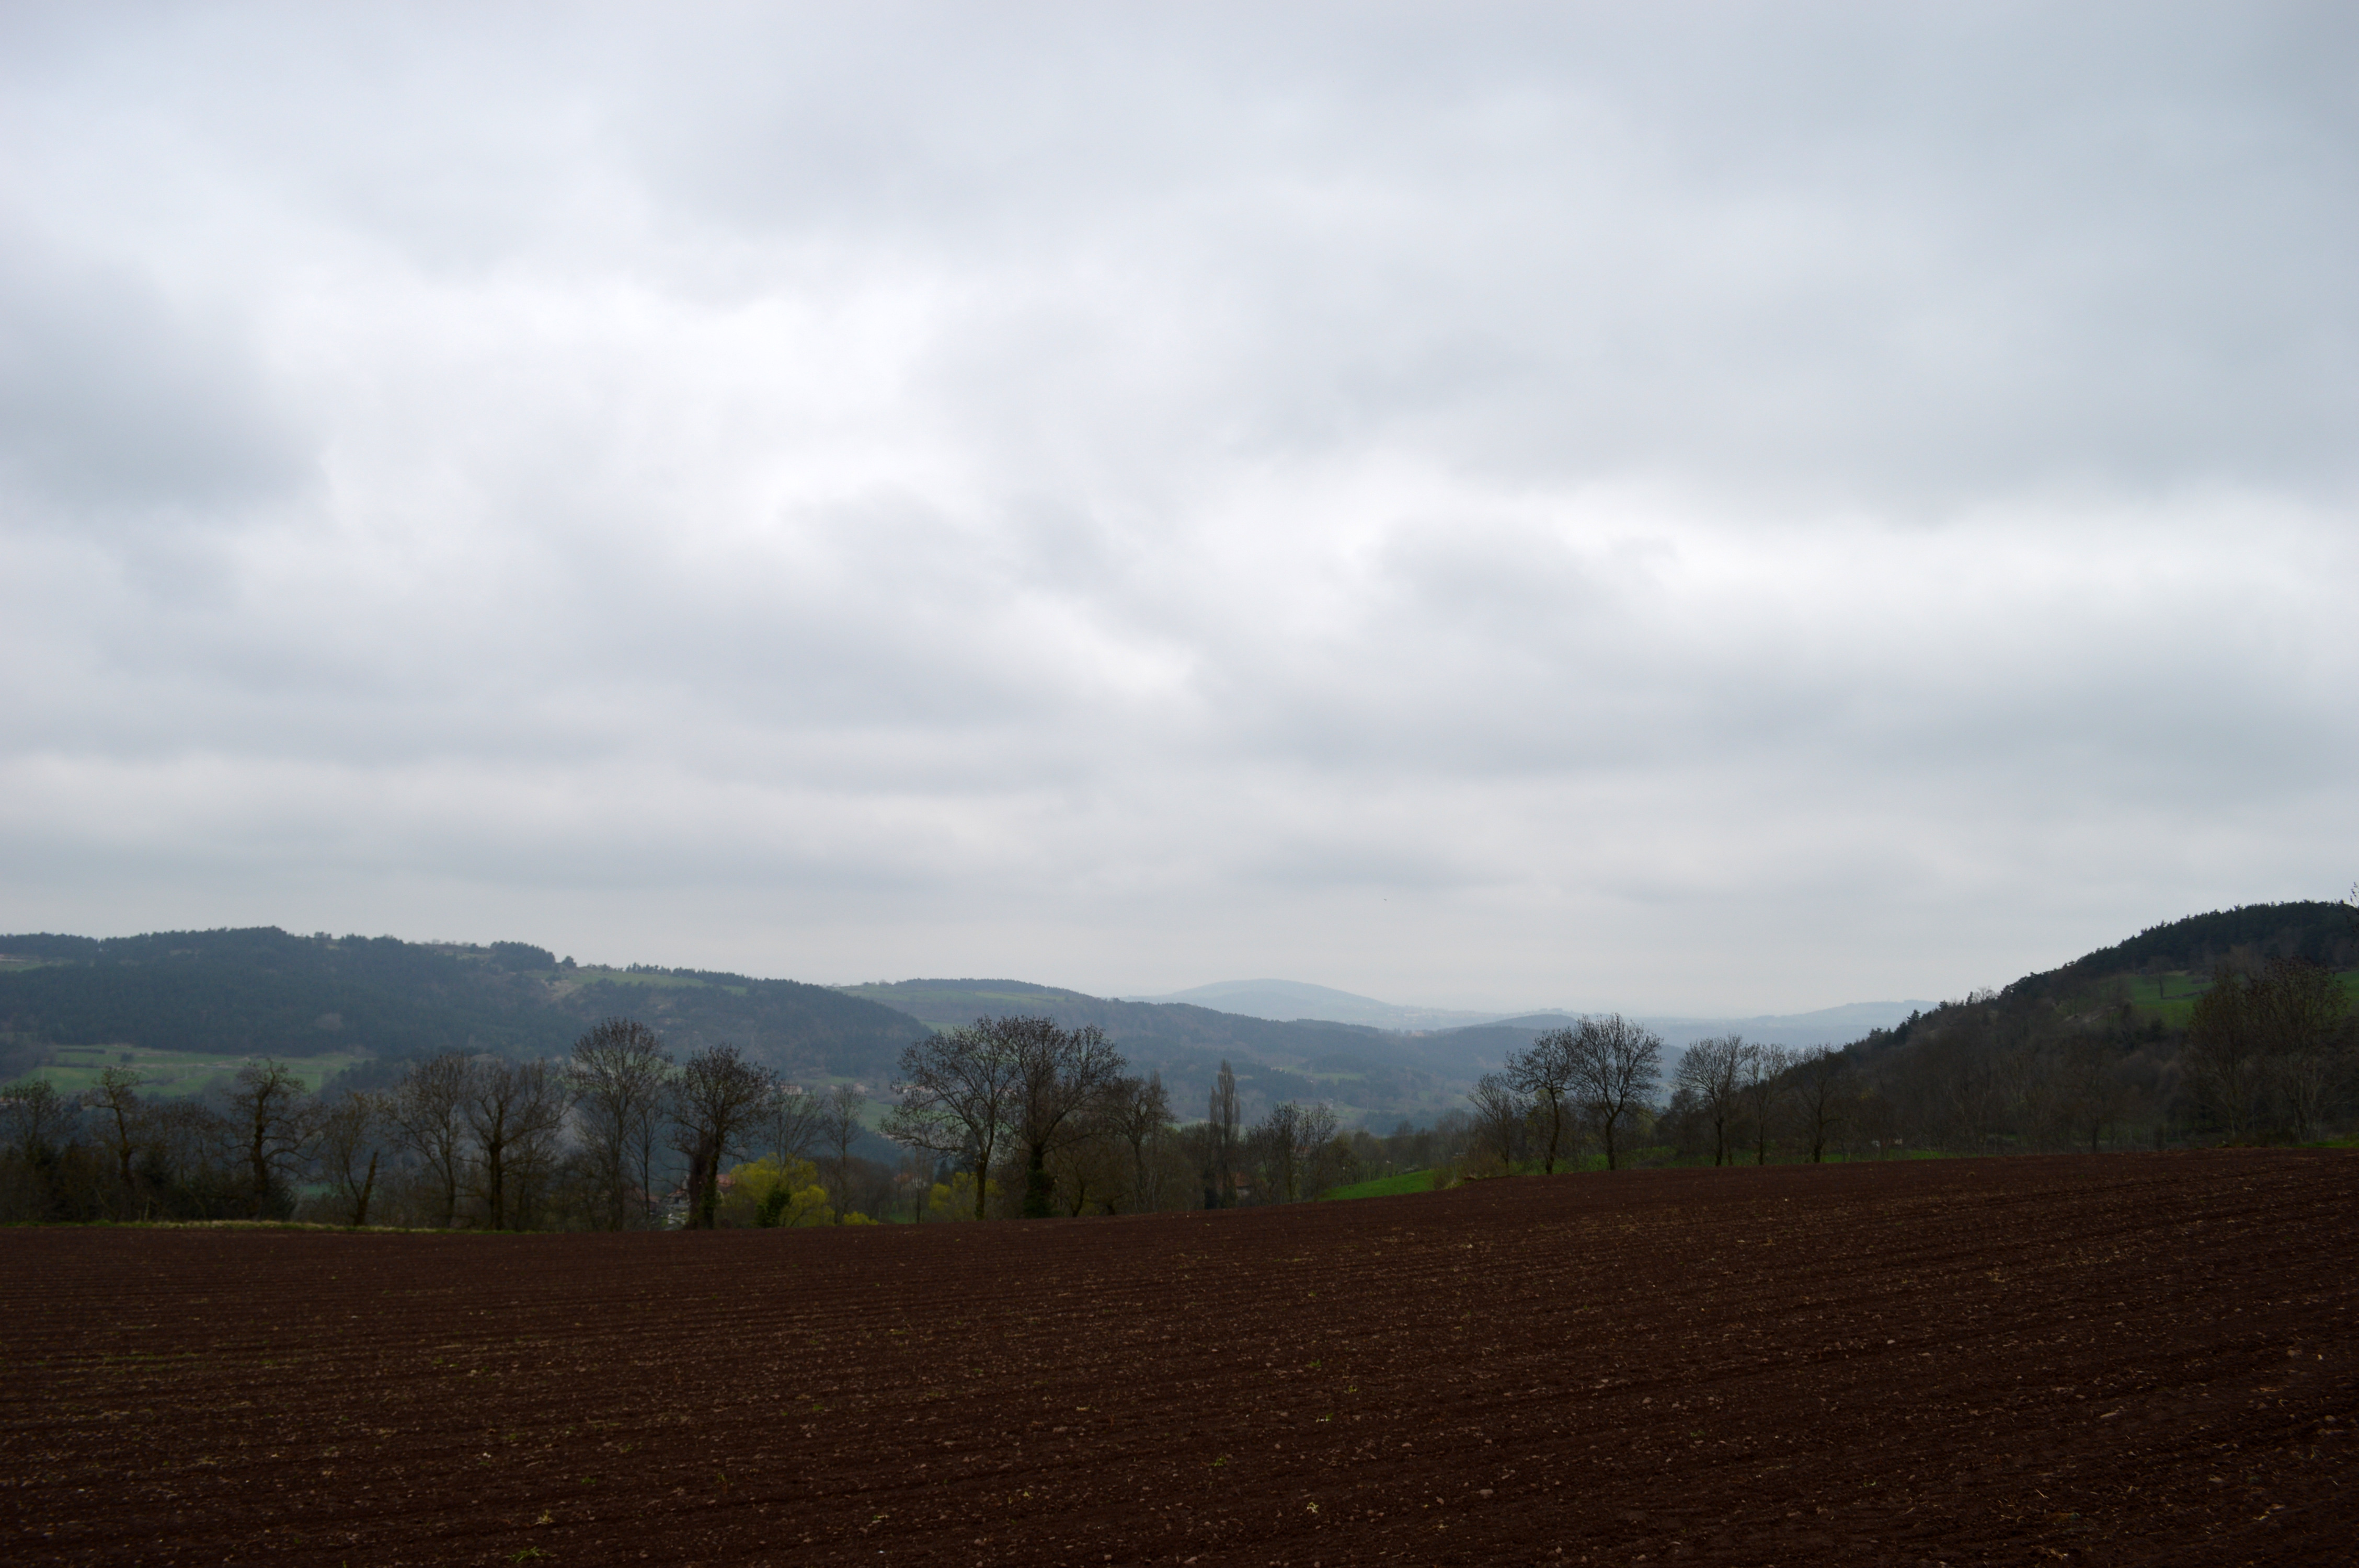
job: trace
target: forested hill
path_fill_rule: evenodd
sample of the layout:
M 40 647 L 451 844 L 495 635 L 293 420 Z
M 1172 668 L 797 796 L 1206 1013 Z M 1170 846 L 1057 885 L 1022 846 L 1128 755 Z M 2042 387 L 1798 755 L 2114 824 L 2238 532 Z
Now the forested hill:
M 1457 1102 L 1467 1075 L 1445 1043 L 1340 1023 L 1276 1022 L 1190 1005 L 1127 1003 L 1019 981 L 924 981 L 842 989 L 689 969 L 578 968 L 529 943 L 421 944 L 389 938 L 301 936 L 269 927 L 105 938 L 41 935 L 0 935 L 0 1080 L 49 1063 L 90 1067 L 99 1059 L 87 1048 L 117 1046 L 223 1062 L 263 1054 L 355 1072 L 371 1081 L 414 1057 L 451 1050 L 537 1057 L 561 1054 L 595 1020 L 625 1015 L 653 1026 L 679 1054 L 732 1042 L 788 1077 L 850 1078 L 882 1095 L 903 1049 L 932 1027 L 966 1022 L 984 1013 L 1047 1012 L 1067 1024 L 1102 1025 L 1140 1071 L 1160 1070 L 1183 1114 L 1201 1105 L 1222 1059 L 1233 1061 L 1248 1110 L 1288 1098 L 1324 1098 L 1374 1115 L 1429 1115 Z
M 2243 906 L 2195 915 L 2147 928 L 2136 936 L 2082 957 L 2057 969 L 2029 976 L 2007 988 L 2008 993 L 2027 992 L 2045 996 L 2116 976 L 2171 973 L 2207 974 L 2222 962 L 2235 959 L 2299 958 L 2338 971 L 2359 967 L 2359 922 L 2351 904 L 2318 901 Z
M 1858 1122 L 1958 1148 L 2156 1146 L 2175 1139 L 2310 1140 L 2351 1116 L 2349 1000 L 2359 991 L 2359 925 L 2349 904 L 2301 902 L 2218 911 L 2164 924 L 2056 968 L 1919 1013 L 1894 1028 L 1875 1030 L 1845 1051 L 1862 1095 Z M 2238 984 L 2305 984 L 2279 960 L 2314 965 L 2332 977 L 2317 989 L 2318 1005 L 2340 1020 L 2286 1011 L 2272 1000 L 2258 1022 L 2234 1035 L 2233 1058 L 2215 1039 L 2203 1054 L 2191 1046 L 2188 1028 L 2222 965 L 2246 978 Z
M 2359 911 L 2346 903 L 2307 901 L 2238 906 L 2151 926 L 2132 938 L 2089 953 L 2053 969 L 2028 974 L 2001 989 L 1940 1004 L 1892 1029 L 1874 1029 L 1854 1046 L 1875 1053 L 1944 1032 L 1961 1021 L 2005 1016 L 2024 1020 L 2106 1021 L 2116 1033 L 2167 1042 L 2167 1054 L 2176 1050 L 2176 1032 L 2184 1028 L 2192 998 L 2209 987 L 2212 972 L 2224 963 L 2252 970 L 2274 959 L 2298 959 L 2347 974 L 2359 965 Z
M 531 944 L 452 945 L 408 943 L 393 938 L 299 936 L 267 927 L 94 939 L 71 935 L 0 935 L 0 1039 L 20 1064 L 49 1046 L 125 1044 L 157 1051 L 295 1057 L 355 1051 L 395 1059 L 456 1049 L 525 1056 L 560 1054 L 597 1018 L 626 1014 L 650 1023 L 683 1051 L 727 1039 L 788 1074 L 880 1075 L 924 1026 L 905 1012 L 821 986 L 699 971 L 576 968 Z

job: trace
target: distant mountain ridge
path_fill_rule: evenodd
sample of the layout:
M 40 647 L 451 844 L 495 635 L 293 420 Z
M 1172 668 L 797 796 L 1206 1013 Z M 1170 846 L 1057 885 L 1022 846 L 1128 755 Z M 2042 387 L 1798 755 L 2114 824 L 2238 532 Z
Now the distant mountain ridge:
M 1136 1071 L 1161 1073 L 1181 1119 L 1197 1119 L 1222 1060 L 1231 1063 L 1248 1109 L 1285 1099 L 1327 1099 L 1352 1112 L 1373 1115 L 1430 1115 L 1456 1103 L 1471 1076 L 1459 1052 L 1435 1038 L 1387 1032 L 1362 1025 L 1308 1019 L 1279 1021 L 1190 1004 L 1125 1000 L 1010 979 L 937 979 L 845 987 L 846 991 L 945 1028 L 1010 1011 L 1046 1015 L 1068 1028 L 1094 1023 L 1123 1049 Z
M 1467 1011 L 1405 1006 L 1304 982 L 1278 979 L 1217 982 L 1160 996 L 1122 999 L 1152 1005 L 1190 1004 L 1270 1020 L 1337 1022 L 1399 1032 L 1465 1033 L 1473 1030 L 1496 1030 L 1524 1035 L 1572 1023 L 1577 1014 L 1555 1010 L 1519 1013 Z M 1923 1000 L 1850 1003 L 1798 1014 L 1738 1017 L 1632 1016 L 1678 1048 L 1709 1036 L 1734 1033 L 1763 1043 L 1792 1046 L 1849 1043 L 1877 1028 L 1888 1028 L 1934 1003 Z
M 1875 1029 L 1892 1027 L 1914 1013 L 1937 1004 L 1927 1000 L 1849 1003 L 1797 1014 L 1707 1018 L 1685 1017 L 1649 1017 L 1640 1020 L 1672 1045 L 1682 1047 L 1707 1037 L 1734 1033 L 1757 1043 L 1792 1047 L 1850 1044 Z
M 1152 1004 L 1189 1004 L 1275 1021 L 1317 1020 L 1400 1031 L 1445 1029 L 1490 1022 L 1504 1014 L 1394 1004 L 1326 987 L 1299 981 L 1269 979 L 1218 982 L 1163 995 L 1125 997 L 1120 1000 Z
M 1427 1117 L 1462 1103 L 1466 1087 L 1539 1033 L 1574 1021 L 1559 1011 L 1497 1016 L 1408 1008 L 1299 981 L 1226 981 L 1158 1000 L 1112 999 L 1010 979 L 919 979 L 846 988 L 652 966 L 583 968 L 528 943 L 408 943 L 394 938 L 299 936 L 267 927 L 98 939 L 52 935 L 0 935 L 0 1081 L 39 1065 L 49 1046 L 135 1044 L 167 1051 L 298 1056 L 361 1052 L 388 1062 L 448 1049 L 541 1057 L 562 1053 L 589 1023 L 610 1015 L 634 1016 L 663 1033 L 679 1054 L 729 1041 L 790 1078 L 851 1078 L 883 1098 L 902 1050 L 924 1033 L 985 1015 L 1031 1011 L 1105 1029 L 1138 1070 L 1162 1073 L 1180 1120 L 1196 1119 L 1222 1060 L 1235 1068 L 1248 1115 L 1281 1099 L 1327 1099 L 1348 1122 Z M 2006 996 L 2076 996 L 2110 975 L 2182 969 L 2204 972 L 2223 957 L 2304 957 L 2346 970 L 2359 958 L 2359 930 L 2347 905 L 2314 903 L 2244 906 L 2165 924 L 2008 986 Z M 1734 1032 L 1763 1044 L 1896 1046 L 1908 1034 L 1908 1020 L 1935 1003 L 1862 1002 L 1785 1016 L 1640 1018 L 1677 1050 L 1703 1036 Z M 1359 1011 L 1360 1019 L 1321 1018 L 1319 1011 Z

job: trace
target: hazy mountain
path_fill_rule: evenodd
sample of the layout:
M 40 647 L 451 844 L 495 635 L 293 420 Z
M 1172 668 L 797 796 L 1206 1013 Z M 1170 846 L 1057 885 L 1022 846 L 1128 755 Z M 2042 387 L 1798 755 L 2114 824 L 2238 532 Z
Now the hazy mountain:
M 1105 1031 L 1139 1069 L 1161 1071 L 1182 1117 L 1196 1116 L 1221 1059 L 1230 1060 L 1250 1105 L 1292 1098 L 1323 1098 L 1372 1118 L 1428 1114 L 1458 1103 L 1466 1087 L 1542 1031 L 1575 1022 L 1571 1014 L 1546 1012 L 1501 1017 L 1406 1008 L 1302 982 L 1269 980 L 1223 982 L 1158 999 L 1110 999 L 1013 979 L 923 979 L 842 988 L 942 1028 L 1011 1011 L 1047 1014 L 1068 1027 L 1094 1022 Z M 1845 1044 L 1905 1019 L 1919 1002 L 1851 1004 L 1810 1013 L 1728 1020 L 1645 1019 L 1666 1040 L 1671 1060 L 1694 1039 L 1734 1030 L 1751 1039 L 1779 1044 Z M 1311 1006 L 1393 1019 L 1389 1025 L 1320 1016 Z
M 1682 1048 L 1699 1039 L 1734 1033 L 1753 1042 L 1795 1047 L 1822 1044 L 1844 1044 L 1859 1039 L 1874 1029 L 1893 1027 L 1913 1013 L 1936 1005 L 1926 1000 L 1850 1003 L 1798 1014 L 1726 1018 L 1649 1017 L 1641 1021 L 1673 1046 Z
M 1274 1021 L 1314 1020 L 1355 1024 L 1397 1031 L 1444 1029 L 1487 1022 L 1503 1015 L 1494 1012 L 1466 1011 L 1398 1005 L 1307 982 L 1270 979 L 1217 982 L 1164 995 L 1125 998 L 1129 1001 L 1166 1004 L 1184 1003 Z
M 1132 1001 L 1158 1004 L 1186 1003 L 1268 1020 L 1322 1020 L 1399 1032 L 1447 1032 L 1453 1034 L 1488 1026 L 1521 1035 L 1572 1022 L 1571 1014 L 1553 1011 L 1530 1013 L 1481 1012 L 1405 1006 L 1304 982 L 1279 979 L 1218 982 L 1161 996 L 1126 998 Z M 1851 1003 L 1798 1014 L 1736 1017 L 1648 1016 L 1636 1019 L 1677 1048 L 1711 1035 L 1737 1032 L 1748 1039 L 1790 1046 L 1848 1043 L 1878 1027 L 1889 1027 L 1933 1003 L 1919 1000 Z M 1447 1045 L 1439 1048 L 1454 1057 L 1459 1048 Z
M 1703 1038 L 1734 1033 L 1753 1042 L 1795 1048 L 1820 1044 L 1844 1045 L 1862 1038 L 1874 1029 L 1892 1027 L 1931 1003 L 1918 1001 L 1854 1003 L 1793 1015 L 1758 1015 L 1742 1018 L 1633 1017 L 1662 1037 L 1667 1048 L 1664 1067 L 1666 1080 L 1686 1047 Z M 1538 1033 L 1578 1022 L 1574 1014 L 1542 1012 L 1497 1019 L 1438 1033 L 1429 1043 L 1441 1059 L 1456 1064 L 1461 1075 L 1472 1077 L 1499 1066 L 1509 1053 L 1525 1049 Z
M 921 979 L 842 988 L 848 994 L 886 1005 L 941 1028 L 969 1022 L 982 1016 L 1022 1012 L 1048 1015 L 1067 1028 L 1096 1023 L 1122 1049 L 1136 1072 L 1160 1072 L 1181 1119 L 1200 1119 L 1220 1062 L 1230 1061 L 1249 1116 L 1266 1104 L 1289 1098 L 1330 1100 L 1345 1116 L 1391 1117 L 1430 1115 L 1460 1102 L 1470 1076 L 1462 1069 L 1462 1053 L 1440 1044 L 1446 1036 L 1423 1037 L 1317 1019 L 1281 1021 L 1189 1004 L 1110 999 L 1019 980 Z

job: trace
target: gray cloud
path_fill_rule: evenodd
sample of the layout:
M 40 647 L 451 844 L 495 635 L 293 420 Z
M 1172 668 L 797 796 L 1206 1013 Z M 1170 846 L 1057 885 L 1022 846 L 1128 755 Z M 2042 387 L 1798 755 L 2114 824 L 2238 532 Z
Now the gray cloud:
M 274 406 L 266 373 L 234 329 L 174 306 L 125 263 L 105 260 L 75 263 L 48 253 L 35 233 L 0 228 L 0 482 L 12 495 L 11 512 L 24 523 L 49 514 L 75 529 L 160 516 L 186 521 L 299 488 L 305 479 L 303 441 L 291 418 Z
M 1134 993 L 1274 971 L 1411 1001 L 1756 1011 L 1963 990 L 2213 903 L 2336 892 L 2350 876 L 2353 420 L 2352 23 L 2335 7 L 1503 8 L 1312 7 L 587 10 L 561 31 L 534 8 L 84 12 L 19 6 L 0 22 L 0 925 L 112 931 L 241 921 L 490 937 L 818 979 L 993 970 Z

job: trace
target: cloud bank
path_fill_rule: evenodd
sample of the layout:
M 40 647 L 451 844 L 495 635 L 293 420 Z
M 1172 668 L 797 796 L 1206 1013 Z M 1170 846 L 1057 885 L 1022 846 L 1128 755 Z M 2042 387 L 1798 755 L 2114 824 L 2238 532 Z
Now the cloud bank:
M 2354 23 L 2335 6 L 710 7 L 86 8 L 25 5 L 0 20 L 0 925 L 114 932 L 242 923 L 491 940 L 823 980 L 1006 973 L 1115 994 L 1270 972 L 1423 1004 L 1749 1012 L 1965 990 L 2217 903 L 2339 893 L 2358 872 L 2354 485 Z

